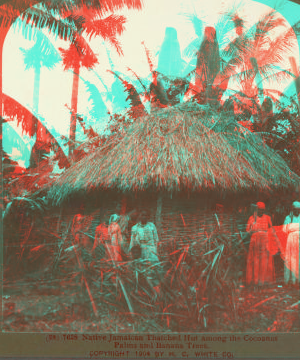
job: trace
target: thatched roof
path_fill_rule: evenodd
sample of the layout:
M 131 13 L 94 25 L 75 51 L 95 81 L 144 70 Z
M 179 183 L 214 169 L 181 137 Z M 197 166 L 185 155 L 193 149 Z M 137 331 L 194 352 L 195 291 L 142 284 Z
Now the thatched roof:
M 129 129 L 127 134 L 122 141 L 107 152 L 99 149 L 73 166 L 60 176 L 49 194 L 56 204 L 74 192 L 98 189 L 106 190 L 113 189 L 125 192 L 141 191 L 145 190 L 164 191 L 174 193 L 182 191 L 201 192 L 206 190 L 231 191 L 266 190 L 273 186 L 291 187 L 300 179 L 295 174 L 291 172 L 283 160 L 273 151 L 265 145 L 257 145 L 254 141 L 240 133 L 232 135 L 234 141 L 229 137 L 214 131 L 203 125 L 201 116 L 199 109 L 192 110 L 193 106 L 182 106 L 160 110 L 140 119 Z

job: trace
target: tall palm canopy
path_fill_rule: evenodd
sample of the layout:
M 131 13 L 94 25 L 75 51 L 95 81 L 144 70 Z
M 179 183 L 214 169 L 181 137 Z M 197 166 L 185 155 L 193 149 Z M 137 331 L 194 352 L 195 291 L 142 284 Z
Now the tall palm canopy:
M 176 77 L 180 76 L 183 68 L 183 62 L 181 58 L 180 44 L 177 37 L 177 33 L 176 29 L 171 27 L 167 27 L 165 31 L 165 37 L 162 45 L 160 51 L 158 61 L 158 66 L 157 71 L 160 72 L 166 76 L 172 76 Z
M 195 85 L 198 92 L 203 92 L 205 99 L 212 98 L 212 86 L 216 77 L 220 70 L 220 60 L 219 47 L 216 34 L 216 31 L 214 27 L 206 27 L 205 29 L 204 38 L 201 44 L 197 57 L 197 59 Z
M 29 49 L 20 48 L 23 53 L 24 57 L 24 64 L 26 70 L 33 68 L 34 69 L 38 66 L 46 67 L 48 69 L 52 69 L 61 59 L 60 55 L 54 46 L 44 34 L 38 31 L 35 44 Z

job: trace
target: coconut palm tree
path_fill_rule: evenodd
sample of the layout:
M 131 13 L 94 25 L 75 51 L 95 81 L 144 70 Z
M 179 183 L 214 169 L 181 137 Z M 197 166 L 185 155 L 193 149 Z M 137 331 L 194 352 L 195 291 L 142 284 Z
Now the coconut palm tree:
M 34 78 L 33 101 L 33 113 L 37 115 L 39 108 L 39 94 L 40 84 L 41 68 L 46 67 L 47 69 L 51 69 L 61 60 L 60 56 L 58 52 L 46 36 L 38 31 L 35 44 L 29 49 L 20 48 L 23 53 L 24 57 L 25 70 L 34 69 Z M 39 126 L 40 122 L 34 123 L 35 116 L 33 116 L 31 125 L 34 130 L 36 134 L 36 141 L 33 147 L 33 150 L 37 148 L 39 142 L 42 147 L 45 145 L 46 139 L 45 127 Z M 39 160 L 33 162 L 33 152 L 32 154 L 30 163 L 30 167 L 35 166 L 39 164 Z
M 78 34 L 73 42 L 67 50 L 60 48 L 61 53 L 65 70 L 73 69 L 73 79 L 71 105 L 70 135 L 69 152 L 69 157 L 71 157 L 75 147 L 77 110 L 78 100 L 79 76 L 81 66 L 91 70 L 98 61 L 95 55 L 84 39 L 82 35 L 84 32 L 88 35 L 90 39 L 94 36 L 100 36 L 104 39 L 107 40 L 115 47 L 120 55 L 122 52 L 120 45 L 115 36 L 121 34 L 124 30 L 125 17 L 121 16 L 111 15 L 105 18 L 101 18 L 102 13 L 95 11 L 88 11 L 86 8 L 83 12 L 70 16 L 76 24 Z
M 289 69 L 285 69 L 280 66 L 285 54 L 292 50 L 294 38 L 294 32 L 292 28 L 287 29 L 281 32 L 275 39 L 271 40 L 271 35 L 274 30 L 284 25 L 284 20 L 276 15 L 276 11 L 271 11 L 263 16 L 256 24 L 247 31 L 244 31 L 235 42 L 231 42 L 226 50 L 230 58 L 220 75 L 221 78 L 232 78 L 237 80 L 241 85 L 245 93 L 251 97 L 256 96 L 260 96 L 263 103 L 263 91 L 262 82 L 266 79 L 280 81 L 291 77 L 292 75 Z M 256 82 L 256 86 L 252 85 Z

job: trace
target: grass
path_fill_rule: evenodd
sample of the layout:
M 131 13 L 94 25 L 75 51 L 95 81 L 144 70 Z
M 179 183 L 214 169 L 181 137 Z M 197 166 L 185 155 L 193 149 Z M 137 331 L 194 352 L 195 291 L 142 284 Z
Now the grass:
M 99 248 L 97 256 L 86 261 L 84 269 L 79 266 L 72 244 L 67 222 L 62 228 L 59 243 L 46 254 L 39 249 L 35 251 L 35 258 L 26 259 L 36 264 L 35 274 L 33 264 L 30 273 L 14 280 L 8 278 L 7 267 L 4 279 L 4 331 L 119 332 L 165 332 L 280 331 L 285 332 L 299 330 L 297 321 L 298 307 L 298 289 L 287 289 L 274 286 L 264 287 L 259 293 L 243 286 L 242 276 L 245 265 L 245 249 L 240 245 L 241 239 L 239 235 L 230 235 L 218 226 L 209 234 L 203 236 L 202 240 L 196 243 L 187 238 L 182 241 L 175 240 L 175 244 L 184 244 L 174 248 L 174 239 L 171 240 L 170 251 L 160 256 L 160 263 L 150 265 L 140 260 L 128 261 L 116 264 L 110 260 L 105 248 Z M 47 267 L 41 263 L 42 258 Z

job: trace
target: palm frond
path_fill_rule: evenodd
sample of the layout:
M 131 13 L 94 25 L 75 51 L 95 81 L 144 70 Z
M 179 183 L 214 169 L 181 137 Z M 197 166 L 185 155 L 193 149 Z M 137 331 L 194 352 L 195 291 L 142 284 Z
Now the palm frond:
M 190 23 L 192 23 L 195 32 L 198 38 L 202 37 L 203 33 L 203 22 L 201 18 L 197 16 L 196 12 L 192 13 L 194 14 L 185 13 L 183 14 Z
M 280 83 L 282 81 L 291 79 L 291 77 L 294 78 L 294 74 L 287 70 L 281 69 L 278 67 L 274 65 L 270 64 L 267 64 L 262 66 L 259 70 L 262 75 L 265 78 L 262 80 L 276 81 Z
M 86 25 L 87 20 L 86 16 L 83 16 L 76 13 L 72 13 L 72 14 L 66 17 L 65 20 L 66 20 L 73 23 L 79 34 L 83 34 L 82 33 L 84 29 L 85 23 Z
M 25 38 L 31 38 L 36 35 L 37 30 L 48 29 L 51 34 L 55 36 L 55 38 L 60 38 L 66 41 L 68 40 L 72 42 L 74 39 L 77 30 L 74 22 L 63 19 L 59 19 L 55 13 L 51 11 L 45 11 L 41 9 L 35 8 L 30 8 L 21 15 L 22 22 L 16 22 L 21 28 L 22 33 Z
M 281 17 L 279 17 L 277 11 L 273 10 L 262 16 L 255 26 L 256 30 L 254 37 L 256 44 L 257 47 L 259 47 L 262 41 L 269 35 L 271 31 L 285 24 L 285 20 Z
M 201 38 L 195 38 L 191 43 L 187 45 L 183 52 L 183 55 L 189 58 L 196 56 L 196 55 L 201 43 Z
M 13 7 L 9 6 L 2 6 L 0 9 L 0 29 L 6 29 L 10 27 L 21 13 L 21 10 L 15 9 Z
M 219 16 L 217 22 L 215 25 L 215 27 L 217 34 L 217 36 L 220 48 L 221 47 L 223 47 L 229 32 L 233 29 L 233 23 L 231 17 L 231 13 L 230 11 L 227 13 L 221 14 L 220 18 Z
M 89 69 L 94 67 L 94 65 L 99 61 L 93 51 L 84 39 L 83 37 L 77 37 L 75 43 L 72 43 L 68 49 L 59 48 L 62 58 L 65 70 L 71 69 L 75 69 L 79 66 L 85 67 Z
M 69 165 L 68 161 L 63 151 L 58 143 L 56 139 L 51 133 L 43 122 L 38 119 L 26 108 L 14 99 L 8 96 L 9 95 L 2 94 L 3 98 L 3 111 L 5 115 L 9 118 L 13 120 L 17 119 L 17 124 L 22 126 L 22 131 L 32 137 L 36 134 L 37 126 L 38 122 L 41 128 L 45 130 L 46 135 L 47 139 L 51 145 L 56 154 L 60 157 L 60 163 L 63 164 Z
M 91 106 L 91 110 L 89 112 L 90 116 L 95 119 L 99 120 L 102 116 L 107 114 L 107 109 L 105 104 L 103 101 L 101 94 L 96 86 L 92 83 L 84 79 L 84 83 L 87 91 L 89 95 L 88 100 Z
M 253 44 L 248 37 L 248 33 L 242 33 L 244 34 L 235 39 L 230 42 L 222 51 L 222 57 L 231 59 L 231 60 L 235 58 L 235 57 L 239 57 L 241 58 L 249 56 L 253 51 Z
M 154 70 L 154 66 L 152 58 L 152 56 L 149 50 L 146 46 L 144 41 L 143 40 L 142 44 L 144 47 L 146 55 L 150 70 L 151 74 Z
M 25 69 L 35 68 L 36 66 L 41 64 L 49 69 L 53 68 L 61 59 L 59 53 L 48 38 L 43 34 L 39 31 L 36 42 L 31 48 L 27 49 L 20 48 L 24 56 Z
M 108 94 L 109 90 L 108 88 L 101 77 L 98 73 L 98 71 L 97 73 L 94 69 L 90 70 L 93 72 L 100 81 Z
M 296 44 L 296 40 L 293 32 L 289 29 L 280 35 L 276 37 L 273 41 L 271 41 L 269 45 L 269 49 L 264 51 L 260 50 L 259 53 L 259 58 L 265 63 L 279 63 L 283 61 L 288 54 L 292 52 Z
M 62 15 L 77 11 L 84 9 L 83 8 L 96 10 L 100 13 L 103 14 L 107 13 L 114 12 L 123 8 L 126 7 L 129 9 L 134 9 L 141 10 L 143 4 L 141 0 L 64 0 L 63 2 L 60 0 L 45 0 L 43 3 L 46 8 L 58 12 Z
M 107 17 L 102 19 L 95 19 L 91 21 L 85 23 L 85 31 L 90 39 L 95 36 L 101 36 L 105 40 L 109 39 L 112 36 L 121 35 L 125 29 L 124 25 L 126 22 L 126 17 L 119 15 L 111 15 Z
M 139 82 L 145 91 L 145 93 L 147 93 L 147 89 L 146 87 L 139 76 L 137 75 L 135 71 L 128 67 L 127 66 L 127 70 L 133 73 L 136 78 Z
M 128 100 L 131 106 L 129 112 L 128 110 L 129 115 L 133 118 L 136 118 L 142 116 L 146 116 L 147 112 L 140 98 L 139 94 L 136 89 L 132 84 L 125 80 L 118 74 L 110 70 L 106 70 L 116 76 L 122 83 L 124 87 L 124 90 L 127 94 L 128 95 L 126 100 Z

